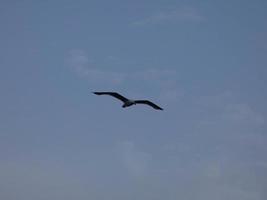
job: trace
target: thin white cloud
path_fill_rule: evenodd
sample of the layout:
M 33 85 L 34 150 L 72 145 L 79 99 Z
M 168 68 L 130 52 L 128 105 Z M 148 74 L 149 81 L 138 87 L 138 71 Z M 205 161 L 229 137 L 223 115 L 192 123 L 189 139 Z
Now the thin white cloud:
M 160 84 L 164 84 L 166 87 L 166 85 L 172 83 L 169 81 L 174 81 L 175 77 L 176 79 L 177 74 L 175 70 L 164 69 L 148 68 L 150 69 L 140 70 L 142 71 L 137 71 L 131 74 L 128 74 L 134 79 L 139 79 L 145 81 L 159 82 Z
M 232 121 L 244 123 L 244 122 L 249 123 L 256 124 L 261 125 L 259 124 L 264 124 L 265 121 L 263 117 L 260 113 L 255 112 L 248 104 L 242 103 L 237 103 L 235 104 L 230 104 L 226 105 L 223 115 L 223 117 Z
M 19 160 L 20 159 L 14 160 L 11 159 L 10 161 L 1 163 L 0 170 L 0 178 L 1 176 L 0 185 L 0 198 L 4 199 L 63 199 L 67 200 L 72 199 L 75 193 L 75 196 L 80 195 L 84 196 L 87 195 L 88 191 L 93 192 L 94 190 L 90 188 L 84 187 L 84 183 L 77 177 L 77 174 L 70 170 L 67 170 L 66 166 L 60 166 L 59 163 L 47 162 L 37 162 L 29 159 Z
M 185 93 L 181 90 L 176 89 L 172 88 L 174 89 L 168 89 L 161 92 L 160 96 L 160 100 L 165 103 L 167 104 L 172 103 L 178 102 L 176 101 L 178 100 L 182 98 L 183 98 L 184 94 Z
M 264 183 L 265 176 L 256 178 L 258 175 L 251 173 L 250 169 L 246 167 L 240 165 L 234 161 L 227 163 L 221 163 L 215 160 L 208 162 L 204 164 L 198 174 L 193 181 L 197 182 L 200 181 L 201 185 L 193 183 L 194 191 L 199 195 L 199 199 L 260 199 L 264 199 L 262 195 L 264 195 L 264 189 L 261 188 Z
M 131 175 L 138 177 L 144 176 L 148 170 L 148 163 L 150 159 L 150 154 L 143 151 L 140 151 L 132 141 L 124 141 L 119 144 L 121 150 L 122 156 L 122 161 L 125 166 Z
M 69 64 L 75 71 L 76 72 L 80 75 L 86 75 L 88 70 L 90 69 L 89 63 L 89 59 L 85 52 L 81 50 L 77 49 L 73 49 L 75 50 L 71 50 L 69 54 L 68 60 L 67 60 Z
M 265 120 L 262 114 L 256 111 L 247 103 L 242 101 L 243 100 L 238 100 L 232 91 L 225 91 L 223 92 L 215 95 L 202 97 L 198 101 L 200 105 L 201 106 L 208 111 L 213 112 L 216 118 L 213 118 L 213 120 L 217 119 L 230 122 L 233 123 L 242 123 L 250 126 L 254 125 L 256 126 L 263 125 L 265 121 Z
M 117 86 L 122 84 L 141 83 L 149 87 L 157 88 L 158 92 L 159 98 L 166 102 L 170 101 L 174 101 L 181 97 L 181 93 L 175 89 L 177 82 L 178 73 L 174 70 L 166 69 L 148 68 L 143 70 L 133 71 L 112 70 L 108 70 L 101 68 L 95 67 L 98 65 L 91 59 L 89 57 L 86 52 L 80 49 L 70 50 L 67 60 L 68 64 L 75 73 L 93 83 L 98 84 L 108 84 L 113 86 Z
M 117 84 L 121 83 L 124 79 L 126 75 L 122 72 L 111 71 L 99 69 L 95 67 L 94 63 L 89 58 L 85 51 L 84 51 L 80 49 L 76 50 L 71 50 L 69 54 L 69 56 L 67 60 L 72 69 L 79 75 L 86 78 L 90 81 L 95 82 L 100 82 L 104 83 Z
M 186 6 L 184 7 L 183 7 L 167 11 L 163 11 L 156 14 L 152 15 L 140 20 L 138 20 L 132 23 L 133 25 L 137 25 L 156 24 L 170 22 L 181 22 L 183 21 L 200 22 L 206 19 L 205 18 L 205 17 L 199 13 L 199 11 L 195 8 Z

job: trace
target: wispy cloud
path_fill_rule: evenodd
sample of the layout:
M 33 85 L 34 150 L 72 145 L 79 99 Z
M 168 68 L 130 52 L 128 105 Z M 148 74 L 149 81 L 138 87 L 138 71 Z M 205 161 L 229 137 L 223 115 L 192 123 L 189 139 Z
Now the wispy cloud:
M 183 98 L 184 94 L 185 93 L 181 90 L 175 89 L 176 88 L 171 88 L 166 90 L 165 90 L 161 92 L 160 96 L 160 100 L 166 104 L 168 104 L 173 103 L 182 98 Z
M 80 49 L 76 50 L 71 50 L 67 59 L 68 62 L 71 68 L 79 75 L 86 78 L 91 81 L 94 82 L 102 82 L 106 83 L 117 84 L 121 83 L 124 79 L 125 78 L 125 74 L 126 73 L 113 71 L 103 70 L 96 67 L 92 60 L 91 61 L 86 53 L 86 52 Z
M 159 98 L 166 102 L 167 101 L 174 101 L 181 97 L 180 91 L 176 90 L 177 79 L 178 75 L 176 71 L 171 69 L 147 68 L 140 70 L 133 71 L 113 70 L 102 68 L 96 67 L 102 64 L 94 62 L 92 58 L 90 58 L 84 50 L 78 49 L 70 50 L 67 60 L 68 65 L 71 67 L 72 71 L 79 75 L 81 77 L 87 79 L 87 80 L 96 84 L 108 84 L 114 86 L 118 86 L 122 84 L 141 83 L 146 86 L 156 88 L 159 92 L 158 91 Z M 114 60 L 114 57 L 109 58 Z
M 166 11 L 162 11 L 155 14 L 136 21 L 131 24 L 136 25 L 156 24 L 170 22 L 181 22 L 185 21 L 198 22 L 205 20 L 205 17 L 199 13 L 199 11 L 195 8 L 186 6 L 184 7 L 178 8 Z
M 150 154 L 140 150 L 136 147 L 135 143 L 134 143 L 131 141 L 124 141 L 119 144 L 121 151 L 120 151 L 122 154 L 122 161 L 125 166 L 131 175 L 138 177 L 145 175 L 148 169 L 148 163 L 150 159 Z
M 148 68 L 148 69 L 143 70 L 134 72 L 130 75 L 133 79 L 134 78 L 142 80 L 148 80 L 156 82 L 160 82 L 158 83 L 163 84 L 166 86 L 170 84 L 172 84 L 174 83 L 169 81 L 174 81 L 175 77 L 176 79 L 177 74 L 175 70 L 165 69 Z
M 80 75 L 86 75 L 88 71 L 91 67 L 89 64 L 89 59 L 85 52 L 79 49 L 74 49 L 69 52 L 69 55 L 67 59 L 68 64 Z
M 233 123 L 242 123 L 250 126 L 254 125 L 258 126 L 264 124 L 265 120 L 263 116 L 258 112 L 256 111 L 247 103 L 237 99 L 233 92 L 229 91 L 225 91 L 218 94 L 204 97 L 200 98 L 199 103 L 202 106 L 210 112 L 215 114 L 217 115 L 216 118 L 220 120 L 227 121 Z M 214 117 L 213 120 L 215 119 Z
M 50 199 L 56 196 L 58 200 L 59 199 L 70 199 L 66 195 L 66 191 L 70 191 L 74 193 L 85 195 L 89 188 L 83 190 L 83 183 L 77 177 L 78 174 L 73 174 L 67 169 L 63 166 L 59 167 L 59 163 L 55 162 L 48 161 L 42 162 L 37 162 L 27 158 L 22 161 L 18 159 L 13 161 L 12 159 L 8 162 L 1 163 L 0 172 L 1 179 L 0 183 L 1 187 L 1 193 L 0 195 L 1 199 L 39 199 L 41 195 L 45 199 Z M 50 190 L 53 188 L 58 188 L 55 190 Z
M 222 117 L 230 120 L 236 122 L 257 124 L 258 125 L 264 124 L 265 121 L 262 115 L 253 110 L 248 104 L 244 103 L 238 103 L 234 104 L 230 104 L 226 105 Z

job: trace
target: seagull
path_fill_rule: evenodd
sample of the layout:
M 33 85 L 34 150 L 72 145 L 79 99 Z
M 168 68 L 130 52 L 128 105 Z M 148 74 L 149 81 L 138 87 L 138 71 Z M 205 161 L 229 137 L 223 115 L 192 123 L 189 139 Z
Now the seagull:
M 162 108 L 152 102 L 148 100 L 135 100 L 129 99 L 123 96 L 118 93 L 114 92 L 92 92 L 96 95 L 109 95 L 118 99 L 122 101 L 123 103 L 122 107 L 124 108 L 127 107 L 138 104 L 146 104 L 152 107 L 157 110 L 163 110 Z

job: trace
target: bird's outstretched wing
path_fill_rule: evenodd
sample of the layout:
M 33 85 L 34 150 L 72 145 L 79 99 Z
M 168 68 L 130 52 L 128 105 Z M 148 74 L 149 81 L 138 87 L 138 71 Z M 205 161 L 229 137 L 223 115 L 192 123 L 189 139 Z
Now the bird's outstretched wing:
M 109 95 L 114 97 L 122 101 L 123 102 L 129 101 L 128 100 L 128 99 L 121 95 L 115 92 L 93 92 L 94 94 L 99 95 Z
M 136 100 L 135 103 L 140 104 L 146 104 L 154 108 L 155 109 L 160 110 L 164 110 L 162 108 L 150 101 L 146 100 Z

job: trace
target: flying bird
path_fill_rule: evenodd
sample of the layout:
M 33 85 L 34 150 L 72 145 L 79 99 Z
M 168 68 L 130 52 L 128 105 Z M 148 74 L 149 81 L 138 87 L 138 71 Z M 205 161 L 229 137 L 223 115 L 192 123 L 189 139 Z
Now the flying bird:
M 109 95 L 118 99 L 122 101 L 123 103 L 122 107 L 124 108 L 127 107 L 138 104 L 145 104 L 150 106 L 157 110 L 163 110 L 162 108 L 152 102 L 148 100 L 135 100 L 129 99 L 123 96 L 118 93 L 114 92 L 93 92 L 94 94 L 99 95 Z

